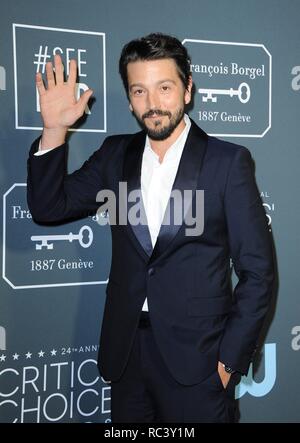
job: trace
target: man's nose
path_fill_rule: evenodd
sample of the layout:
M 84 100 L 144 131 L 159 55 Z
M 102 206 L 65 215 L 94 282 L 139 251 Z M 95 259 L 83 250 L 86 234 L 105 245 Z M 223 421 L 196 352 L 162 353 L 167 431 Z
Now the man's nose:
M 156 92 L 149 92 L 148 95 L 148 105 L 149 109 L 160 109 L 160 102 L 158 96 Z

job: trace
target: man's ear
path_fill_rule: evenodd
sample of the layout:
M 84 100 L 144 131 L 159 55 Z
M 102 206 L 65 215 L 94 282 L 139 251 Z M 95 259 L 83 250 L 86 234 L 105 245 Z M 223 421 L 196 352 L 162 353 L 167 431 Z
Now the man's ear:
M 193 84 L 192 76 L 190 75 L 189 77 L 187 89 L 185 91 L 185 104 L 186 104 L 190 103 L 191 99 L 192 88 Z
M 129 104 L 129 108 L 131 112 L 133 112 L 133 108 L 130 102 Z

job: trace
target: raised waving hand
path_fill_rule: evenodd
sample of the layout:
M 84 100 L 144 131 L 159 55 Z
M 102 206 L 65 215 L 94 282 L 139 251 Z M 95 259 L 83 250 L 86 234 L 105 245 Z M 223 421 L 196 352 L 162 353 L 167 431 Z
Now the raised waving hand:
M 45 85 L 40 72 L 36 74 L 36 85 L 39 93 L 41 114 L 44 126 L 41 144 L 42 149 L 59 146 L 60 144 L 64 143 L 67 131 L 83 114 L 88 101 L 94 92 L 90 89 L 84 92 L 78 100 L 76 96 L 77 87 L 76 83 L 77 71 L 77 64 L 75 59 L 71 60 L 68 79 L 64 83 L 64 70 L 61 58 L 57 53 L 54 57 L 55 76 L 54 74 L 52 62 L 47 62 L 46 67 L 46 75 L 47 85 Z

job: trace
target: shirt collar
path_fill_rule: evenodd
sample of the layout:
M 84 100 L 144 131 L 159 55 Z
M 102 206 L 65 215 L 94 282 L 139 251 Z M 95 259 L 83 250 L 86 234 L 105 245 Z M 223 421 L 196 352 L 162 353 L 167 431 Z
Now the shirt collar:
M 184 114 L 185 127 L 181 133 L 172 145 L 168 149 L 164 157 L 163 163 L 170 160 L 175 159 L 179 156 L 180 157 L 184 147 L 189 132 L 191 125 L 190 117 L 186 114 Z M 159 161 L 159 156 L 152 150 L 149 137 L 148 138 L 148 134 L 146 137 L 144 153 L 150 155 Z

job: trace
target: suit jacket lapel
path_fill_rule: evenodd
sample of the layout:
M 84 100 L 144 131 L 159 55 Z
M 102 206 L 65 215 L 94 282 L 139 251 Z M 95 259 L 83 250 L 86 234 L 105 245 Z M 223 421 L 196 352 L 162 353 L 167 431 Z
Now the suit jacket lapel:
M 136 238 L 149 258 L 153 249 L 149 230 L 147 222 L 145 209 L 143 203 L 141 191 L 141 176 L 142 160 L 145 143 L 145 132 L 141 131 L 133 136 L 127 147 L 125 155 L 123 171 L 123 181 L 127 183 L 127 195 L 123 195 L 123 202 L 127 207 L 127 217 L 128 228 L 132 230 Z M 129 215 L 133 213 L 135 204 L 138 204 L 141 212 L 139 215 L 143 223 L 132 224 L 132 217 L 128 217 Z M 139 195 L 139 201 L 128 201 L 128 195 L 134 191 Z M 128 202 L 124 203 L 124 198 L 126 198 Z
M 192 125 L 184 148 L 182 154 L 177 173 L 172 187 L 171 196 L 173 192 L 175 196 L 178 191 L 182 197 L 185 196 L 183 216 L 180 218 L 183 220 L 190 206 L 197 187 L 198 178 L 201 168 L 204 155 L 206 151 L 207 139 L 207 134 L 203 131 L 191 120 Z M 168 203 L 158 237 L 153 251 L 151 255 L 151 262 L 158 258 L 166 249 L 177 233 L 182 224 L 175 223 L 174 216 L 174 198 L 170 198 Z M 185 189 L 191 192 L 184 193 Z
M 141 192 L 141 174 L 142 160 L 145 143 L 145 132 L 141 131 L 133 136 L 127 147 L 125 155 L 123 171 L 123 181 L 127 183 L 127 193 L 121 197 L 128 210 L 128 215 L 134 208 L 136 201 L 128 201 L 128 195 L 133 191 L 139 192 L 140 201 L 138 202 L 141 214 L 142 223 L 132 224 L 132 217 L 127 217 L 128 225 L 128 229 L 133 231 L 134 235 L 146 256 L 151 262 L 160 256 L 165 250 L 177 233 L 181 225 L 174 222 L 174 198 L 169 199 L 160 231 L 154 249 L 153 249 Z M 206 149 L 207 141 L 207 135 L 191 120 L 192 125 L 184 148 L 182 154 L 178 169 L 173 185 L 171 195 L 175 190 L 186 197 L 184 205 L 184 210 L 183 219 L 190 206 L 197 186 L 198 178 Z M 169 224 L 167 221 L 168 215 L 170 215 Z M 184 195 L 185 190 L 191 191 Z M 126 203 L 123 199 L 127 199 Z

